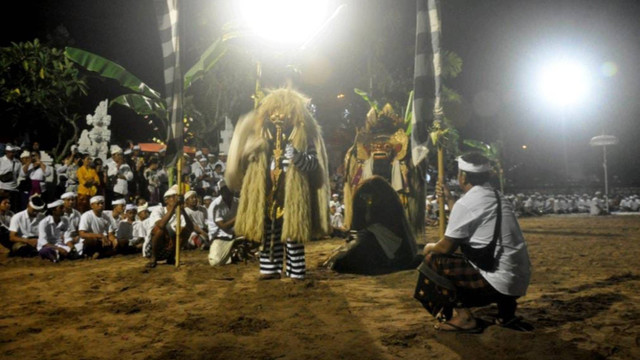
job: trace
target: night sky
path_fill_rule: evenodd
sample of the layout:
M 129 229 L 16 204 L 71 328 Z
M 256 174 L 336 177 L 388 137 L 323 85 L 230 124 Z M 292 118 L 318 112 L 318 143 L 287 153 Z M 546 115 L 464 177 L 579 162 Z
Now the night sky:
M 463 138 L 482 140 L 488 142 L 504 139 L 507 166 L 514 166 L 513 176 L 530 178 L 562 170 L 564 137 L 571 174 L 578 178 L 602 177 L 602 149 L 589 147 L 589 139 L 604 132 L 619 137 L 620 144 L 608 150 L 610 176 L 618 178 L 620 184 L 640 184 L 640 59 L 640 1 L 554 0 L 521 1 L 517 0 L 442 0 L 443 47 L 457 53 L 464 61 L 463 70 L 459 77 L 446 83 L 462 95 L 463 103 L 453 116 Z M 3 12 L 1 45 L 50 36 L 58 25 L 63 25 L 76 46 L 118 62 L 152 87 L 162 91 L 162 63 L 152 1 L 111 0 L 107 1 L 81 0 L 25 1 L 13 2 L 12 10 Z M 362 54 L 349 52 L 360 48 L 349 45 L 359 41 L 360 27 L 373 26 L 391 7 L 404 18 L 401 29 L 388 29 L 412 44 L 415 24 L 415 1 L 360 1 L 346 1 L 349 9 L 315 48 L 331 66 L 331 73 L 321 87 L 299 86 L 314 98 L 343 92 L 347 94 L 360 84 L 350 83 L 353 69 L 362 65 Z M 592 87 L 588 98 L 580 104 L 562 112 L 539 98 L 536 86 L 537 70 L 542 64 L 565 54 L 580 59 L 592 76 Z M 184 3 L 201 29 L 218 29 L 231 14 L 227 2 L 194 0 Z M 113 107 L 113 135 L 120 140 L 146 141 L 151 130 L 128 111 Z M 90 96 L 86 100 L 86 113 L 92 112 L 99 100 L 118 95 L 118 87 L 91 80 Z M 388 53 L 400 64 L 413 64 L 412 52 Z

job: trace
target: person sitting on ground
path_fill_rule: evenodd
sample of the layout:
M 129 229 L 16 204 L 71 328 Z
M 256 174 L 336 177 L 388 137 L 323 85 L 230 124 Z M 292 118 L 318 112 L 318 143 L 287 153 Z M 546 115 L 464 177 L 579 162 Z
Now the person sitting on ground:
M 133 224 L 133 232 L 134 238 L 141 238 L 142 242 L 139 247 L 144 257 L 150 256 L 150 238 L 148 230 L 148 221 L 150 214 L 148 207 L 148 203 L 146 201 L 137 207 L 137 212 L 136 219 Z
M 214 200 L 213 196 L 209 195 L 205 195 L 203 198 L 203 207 L 208 210 L 209 207 L 213 201 Z M 207 220 L 208 222 L 208 217 Z
M 329 202 L 330 208 L 332 205 L 334 206 L 337 213 L 341 214 L 342 212 L 342 205 L 340 202 L 339 198 L 339 194 L 335 193 L 332 196 L 331 200 Z
M 136 224 L 137 206 L 133 204 L 127 204 L 124 210 L 124 213 L 116 231 L 116 237 L 123 241 L 127 240 L 128 244 L 122 246 L 121 249 L 123 253 L 134 253 L 139 251 L 142 249 L 142 245 L 144 241 L 144 234 L 140 234 L 140 231 L 136 232 Z
M 194 231 L 189 238 L 188 246 L 192 248 L 196 248 L 204 250 L 208 249 L 210 245 L 209 237 L 206 231 L 207 227 L 206 220 L 206 210 L 202 211 L 202 207 L 198 205 L 198 200 L 197 193 L 192 190 L 185 193 L 185 214 L 190 217 L 193 223 Z
M 497 303 L 498 307 L 497 323 L 510 326 L 519 321 L 515 314 L 517 298 L 525 295 L 531 277 L 531 265 L 525 240 L 513 210 L 513 206 L 489 185 L 491 169 L 488 159 L 479 153 L 471 153 L 458 158 L 458 182 L 464 194 L 453 207 L 444 237 L 437 242 L 427 244 L 424 249 L 425 258 L 422 266 L 426 266 L 428 273 L 435 274 L 431 282 L 436 284 L 439 278 L 444 278 L 454 285 L 457 293 L 457 301 L 444 304 L 438 317 L 444 321 L 436 325 L 436 329 L 442 331 L 475 332 L 481 331 L 469 308 Z M 446 186 L 438 185 L 437 192 L 448 198 L 450 192 Z M 459 247 L 463 256 L 452 255 Z
M 68 243 L 73 243 L 69 229 L 69 222 L 67 218 L 63 216 L 64 210 L 64 202 L 61 200 L 57 200 L 47 205 L 47 215 L 39 224 L 37 248 L 39 254 L 43 259 L 47 259 L 55 263 L 68 257 L 72 252 L 73 247 L 68 245 Z
M 76 203 L 76 194 L 72 192 L 67 192 L 60 197 L 64 204 L 64 211 L 63 215 L 68 219 L 69 223 L 69 228 L 71 239 L 72 245 L 75 250 L 75 244 L 79 243 L 80 239 L 78 231 L 80 220 L 82 215 L 79 211 L 75 209 Z
M 164 195 L 164 200 L 166 207 L 159 206 L 154 209 L 149 220 L 153 227 L 151 231 L 151 254 L 150 261 L 146 264 L 147 268 L 152 268 L 156 267 L 158 261 L 166 260 L 167 264 L 175 264 L 177 221 L 175 212 L 180 205 L 178 186 L 174 184 Z M 189 216 L 180 215 L 180 223 L 181 227 L 180 236 L 181 243 L 188 240 L 188 237 L 193 230 L 193 225 Z
M 115 254 L 118 244 L 111 221 L 108 215 L 104 213 L 104 197 L 100 195 L 91 198 L 90 203 L 91 209 L 82 215 L 79 225 L 79 233 L 81 240 L 79 253 L 94 258 L 110 256 Z
M 104 210 L 103 213 L 107 215 L 112 224 L 112 229 L 118 229 L 119 224 L 122 220 L 122 217 L 125 211 L 126 202 L 127 201 L 123 198 L 111 201 L 112 210 Z
M 337 211 L 337 207 L 336 204 L 330 204 L 330 219 L 332 230 L 331 236 L 334 237 L 346 238 L 349 232 L 344 228 L 343 221 L 343 215 Z
M 10 250 L 12 249 L 13 244 L 10 240 L 10 233 L 9 229 L 11 220 L 14 214 L 11 210 L 11 202 L 9 194 L 2 194 L 0 197 L 0 244 Z
M 234 228 L 239 201 L 229 189 L 224 179 L 218 182 L 217 186 L 221 194 L 211 203 L 208 209 L 209 229 L 209 237 L 212 241 L 209 253 L 209 262 L 212 266 L 228 264 L 232 262 L 231 256 L 234 243 Z
M 594 196 L 590 203 L 590 212 L 589 210 L 590 215 L 594 216 L 605 215 L 607 214 L 607 208 L 605 200 L 602 196 L 602 193 L 599 191 L 597 191 Z
M 43 211 L 45 207 L 45 203 L 41 198 L 39 194 L 34 194 L 29 199 L 28 205 L 26 209 L 14 215 L 11 220 L 9 230 L 10 231 L 9 240 L 13 243 L 9 256 L 21 256 L 25 257 L 32 256 L 36 256 L 38 253 L 36 248 L 38 236 L 38 226 L 40 222 L 44 217 Z

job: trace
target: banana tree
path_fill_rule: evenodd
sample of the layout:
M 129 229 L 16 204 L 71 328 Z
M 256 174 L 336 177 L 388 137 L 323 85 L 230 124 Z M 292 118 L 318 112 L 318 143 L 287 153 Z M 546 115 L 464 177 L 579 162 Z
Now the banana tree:
M 479 151 L 486 157 L 487 157 L 497 171 L 499 179 L 501 192 L 504 192 L 504 174 L 502 160 L 502 151 L 503 147 L 502 142 L 498 141 L 487 144 L 481 141 L 468 139 L 463 140 L 464 145 Z
M 93 53 L 78 48 L 69 47 L 65 48 L 65 56 L 79 65 L 92 72 L 96 73 L 102 77 L 115 80 L 129 92 L 111 100 L 109 106 L 116 104 L 129 108 L 137 114 L 143 116 L 153 116 L 162 121 L 164 128 L 168 123 L 168 112 L 165 100 L 158 91 L 151 88 L 141 80 L 117 63 Z M 232 29 L 229 25 L 223 29 L 223 34 L 207 48 L 197 61 L 184 75 L 184 94 L 190 88 L 193 83 L 204 77 L 228 51 L 228 40 L 244 35 L 244 32 Z

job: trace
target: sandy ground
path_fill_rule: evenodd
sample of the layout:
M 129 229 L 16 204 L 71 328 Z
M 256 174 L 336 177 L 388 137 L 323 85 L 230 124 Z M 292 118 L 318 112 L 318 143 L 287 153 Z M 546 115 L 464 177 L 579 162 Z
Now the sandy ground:
M 307 248 L 309 278 L 301 283 L 289 280 L 257 281 L 258 265 L 254 262 L 217 268 L 208 266 L 205 253 L 197 251 L 185 252 L 181 268 L 162 265 L 150 271 L 144 271 L 144 260 L 136 256 L 122 256 L 98 260 L 83 260 L 53 264 L 43 260 L 7 258 L 6 253 L 0 254 L 0 359 L 11 359 L 403 359 L 435 358 L 442 359 L 640 359 L 640 216 L 578 217 L 570 216 L 521 219 L 535 270 L 529 292 L 519 303 L 519 312 L 536 330 L 526 333 L 490 325 L 479 335 L 439 333 L 433 330 L 434 321 L 411 296 L 418 275 L 413 270 L 375 277 L 338 274 L 317 267 L 343 241 L 334 239 L 310 243 Z M 488 307 L 474 311 L 479 318 L 489 321 L 496 308 Z M 430 238 L 435 239 L 436 228 L 429 228 Z

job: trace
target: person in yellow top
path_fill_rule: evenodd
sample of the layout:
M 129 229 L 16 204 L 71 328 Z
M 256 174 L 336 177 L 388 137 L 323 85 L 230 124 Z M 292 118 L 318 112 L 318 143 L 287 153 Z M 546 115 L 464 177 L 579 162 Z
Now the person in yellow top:
M 79 211 L 83 213 L 89 209 L 89 199 L 96 194 L 98 185 L 100 184 L 100 180 L 95 169 L 90 166 L 92 160 L 90 155 L 84 153 L 82 160 L 82 166 L 78 168 L 77 172 L 78 184 L 78 197 L 77 206 Z

